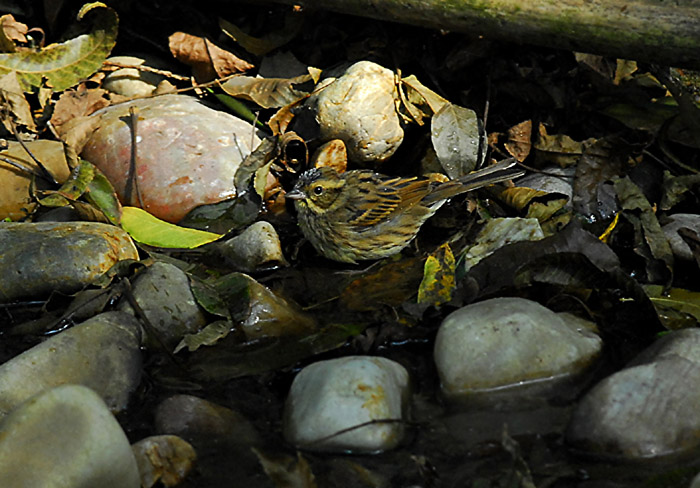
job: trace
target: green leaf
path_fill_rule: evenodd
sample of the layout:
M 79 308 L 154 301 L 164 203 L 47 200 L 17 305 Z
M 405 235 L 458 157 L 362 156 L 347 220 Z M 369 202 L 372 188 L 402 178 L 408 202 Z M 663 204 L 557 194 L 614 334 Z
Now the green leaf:
M 173 352 L 175 354 L 185 347 L 191 352 L 195 351 L 202 346 L 210 346 L 215 344 L 220 340 L 224 338 L 230 333 L 232 326 L 231 322 L 227 320 L 219 320 L 208 325 L 196 333 L 192 334 L 186 334 Z
M 78 83 L 100 69 L 102 63 L 109 55 L 116 42 L 118 27 L 118 17 L 115 11 L 99 1 L 83 5 L 76 19 L 81 20 L 91 11 L 93 18 L 92 32 L 84 34 L 60 44 L 52 44 L 38 51 L 28 51 L 0 54 L 0 76 L 16 70 L 20 84 L 24 91 L 31 91 L 42 85 L 42 78 L 46 78 L 55 91 L 62 91 Z
M 111 183 L 99 169 L 86 161 L 81 160 L 81 165 L 88 164 L 94 168 L 93 179 L 89 182 L 85 197 L 90 203 L 101 211 L 113 225 L 118 225 L 120 221 L 122 212 L 122 208 L 115 191 Z
M 173 248 L 192 249 L 214 241 L 222 237 L 221 235 L 199 230 L 182 227 L 160 220 L 147 212 L 139 208 L 126 206 L 122 210 L 121 226 L 134 240 L 140 243 L 161 248 Z
M 424 275 L 418 291 L 418 303 L 438 306 L 450 301 L 455 288 L 455 268 L 456 270 L 455 258 L 448 243 L 446 243 L 441 246 L 427 258 L 424 267 Z

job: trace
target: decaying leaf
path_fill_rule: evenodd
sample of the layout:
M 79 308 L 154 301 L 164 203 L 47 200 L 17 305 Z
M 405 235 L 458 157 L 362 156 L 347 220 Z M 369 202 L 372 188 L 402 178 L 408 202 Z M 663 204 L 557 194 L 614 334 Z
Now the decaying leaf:
M 51 119 L 51 124 L 55 128 L 59 135 L 63 136 L 72 126 L 63 127 L 72 120 L 78 117 L 88 116 L 96 111 L 109 105 L 110 103 L 106 97 L 107 91 L 100 88 L 88 88 L 85 83 L 82 83 L 74 89 L 65 90 L 60 96 L 54 107 L 53 113 Z
M 522 162 L 529 156 L 532 146 L 532 120 L 526 120 L 510 128 L 507 135 L 507 140 L 504 144 L 504 146 L 511 156 L 515 157 L 517 161 Z
M 19 83 L 16 72 L 12 71 L 0 77 L 0 102 L 2 105 L 4 115 L 2 122 L 9 133 L 13 133 L 13 124 L 24 127 L 28 130 L 33 132 L 37 129 L 31 111 L 30 106 L 25 97 L 22 89 Z M 9 117 L 13 118 L 10 121 Z
M 592 221 L 605 220 L 613 217 L 617 209 L 617 205 L 610 181 L 615 177 L 624 174 L 624 163 L 620 156 L 613 153 L 611 144 L 606 139 L 602 139 L 586 146 L 577 166 L 573 189 L 572 205 L 575 211 Z
M 5 14 L 0 19 L 0 52 L 5 53 L 9 53 L 16 52 L 18 43 L 23 44 L 27 43 L 26 34 L 28 30 L 28 26 L 15 20 L 12 14 Z
M 61 91 L 74 85 L 100 69 L 103 61 L 107 58 L 115 43 L 117 35 L 118 19 L 116 12 L 101 2 L 85 4 L 80 10 L 77 17 L 79 22 L 89 14 L 93 20 L 92 31 L 60 44 L 52 44 L 38 51 L 21 51 L 12 53 L 0 54 L 0 76 L 15 70 L 23 91 L 32 91 L 42 86 L 42 78 L 46 78 L 55 91 Z
M 625 218 L 632 223 L 636 230 L 634 238 L 635 243 L 634 250 L 645 259 L 648 278 L 653 283 L 659 282 L 670 283 L 673 273 L 673 254 L 667 239 L 649 202 L 639 188 L 626 176 L 615 181 L 615 189 Z M 663 263 L 660 268 L 659 263 Z
M 646 285 L 644 288 L 655 308 L 662 323 L 670 330 L 675 330 L 683 328 L 697 327 L 700 322 L 700 293 L 682 288 L 672 288 L 666 291 L 663 286 L 657 285 Z
M 482 260 L 508 244 L 523 241 L 538 241 L 545 238 L 537 219 L 511 218 L 494 218 L 487 222 L 476 237 L 474 243 L 459 259 L 462 271 L 467 271 L 476 265 Z
M 18 220 L 25 217 L 34 210 L 36 204 L 33 199 L 30 187 L 33 180 L 41 180 L 35 176 L 40 174 L 40 169 L 19 143 L 11 140 L 7 149 L 0 152 L 0 181 L 4 182 L 0 186 L 0 219 Z M 25 143 L 34 156 L 48 169 L 54 179 L 60 183 L 66 180 L 70 174 L 70 170 L 66 162 L 63 146 L 59 141 L 37 140 Z M 23 171 L 10 163 L 18 164 L 29 171 Z M 35 186 L 41 182 L 35 181 Z
M 188 442 L 174 435 L 161 435 L 146 438 L 134 444 L 132 448 L 138 465 L 142 488 L 150 488 L 157 484 L 168 488 L 177 486 L 183 481 L 191 470 L 197 457 L 195 450 Z
M 527 209 L 525 217 L 530 218 L 536 218 L 540 223 L 544 222 L 550 218 L 556 213 L 563 209 L 568 200 L 568 196 L 557 193 L 549 193 L 525 187 L 514 187 L 510 188 L 506 188 L 499 192 L 499 198 L 503 200 L 509 207 L 519 210 L 521 213 Z
M 259 78 L 244 76 L 236 77 L 226 81 L 220 86 L 230 95 L 240 97 L 254 102 L 263 108 L 279 108 L 291 104 L 309 96 L 318 80 L 318 76 L 308 74 L 289 79 L 277 78 Z
M 401 85 L 406 91 L 406 98 L 408 102 L 416 106 L 416 109 L 434 116 L 441 110 L 443 106 L 449 103 L 448 101 L 421 83 L 414 74 L 405 78 L 401 78 Z
M 231 332 L 232 326 L 231 322 L 224 320 L 220 320 L 209 324 L 201 330 L 193 334 L 186 334 L 182 340 L 176 347 L 173 352 L 175 354 L 186 347 L 191 352 L 195 351 L 202 346 L 210 346 L 215 344 L 220 340 L 224 338 Z
M 265 472 L 273 483 L 276 488 L 316 488 L 315 478 L 308 463 L 298 451 L 296 461 L 289 456 L 285 456 L 274 458 L 265 454 L 257 448 L 251 448 L 257 456 Z
M 169 37 L 169 48 L 174 57 L 179 61 L 191 67 L 195 77 L 200 83 L 251 69 L 253 65 L 216 45 L 207 39 L 182 32 L 176 32 Z
M 692 174 L 688 175 L 674 176 L 668 171 L 664 171 L 664 175 L 661 200 L 659 205 L 661 210 L 669 210 L 682 201 L 688 196 L 688 192 L 695 190 L 700 186 L 700 174 Z
M 539 124 L 538 133 L 534 146 L 537 151 L 536 155 L 538 163 L 543 164 L 555 164 L 561 167 L 565 168 L 577 163 L 584 152 L 584 143 L 576 141 L 564 134 L 548 135 L 545 125 Z
M 378 309 L 384 306 L 398 306 L 415 295 L 423 276 L 423 260 L 418 258 L 405 258 L 398 261 L 391 262 L 367 273 L 351 282 L 341 294 L 340 301 L 346 308 L 359 311 L 369 311 Z
M 276 49 L 286 44 L 295 37 L 303 26 L 303 16 L 293 10 L 286 13 L 282 29 L 276 29 L 259 38 L 249 35 L 244 32 L 234 24 L 224 19 L 219 19 L 219 25 L 223 32 L 249 52 L 257 56 L 263 56 Z
M 456 268 L 455 259 L 449 244 L 445 243 L 427 257 L 424 267 L 424 272 L 423 279 L 419 287 L 417 301 L 420 304 L 432 305 L 437 307 L 450 301 L 455 288 L 455 272 Z

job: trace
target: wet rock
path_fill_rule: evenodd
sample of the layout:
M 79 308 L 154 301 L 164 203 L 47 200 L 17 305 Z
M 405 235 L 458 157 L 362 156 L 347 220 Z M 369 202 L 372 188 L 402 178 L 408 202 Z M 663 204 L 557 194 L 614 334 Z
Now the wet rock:
M 253 426 L 240 414 L 230 409 L 191 395 L 180 394 L 168 398 L 158 405 L 155 414 L 155 425 L 156 431 L 162 434 L 174 434 L 189 440 L 199 440 L 207 438 L 224 439 L 249 446 L 260 444 L 259 437 Z
M 116 226 L 92 222 L 44 223 L 22 223 L 0 222 L 0 302 L 7 302 L 26 297 L 38 298 L 47 296 L 52 292 L 73 293 L 83 288 L 101 276 L 119 261 L 129 259 L 138 260 L 138 252 L 128 234 Z
M 229 114 L 211 109 L 192 97 L 174 94 L 136 100 L 108 107 L 94 113 L 91 117 L 101 117 L 100 128 L 95 132 L 81 154 L 102 170 L 114 186 L 122 203 L 139 206 L 135 190 L 127 203 L 126 190 L 131 158 L 131 129 L 125 121 L 132 107 L 138 110 L 137 134 L 139 139 L 138 145 L 137 182 L 146 211 L 166 221 L 178 222 L 191 210 L 200 205 L 215 203 L 235 197 L 234 176 L 241 162 L 260 141 L 251 125 Z
M 680 455 L 693 452 L 700 447 L 700 397 L 697 393 L 700 387 L 700 329 L 686 329 L 666 335 L 632 361 L 628 367 L 604 379 L 588 392 L 577 406 L 571 419 L 567 433 L 567 441 L 574 448 L 616 458 L 622 457 L 633 460 Z
M 236 302 L 231 305 L 239 319 L 239 325 L 248 340 L 270 337 L 277 337 L 307 334 L 315 330 L 316 324 L 312 317 L 305 314 L 294 304 L 275 293 L 249 276 L 242 273 L 232 273 L 226 277 L 229 296 Z
M 393 72 L 372 62 L 362 61 L 353 65 L 339 78 L 332 80 L 326 80 L 327 86 L 317 91 L 318 95 L 311 98 L 311 103 L 315 104 L 321 133 L 321 138 L 325 141 L 340 139 L 345 142 L 350 160 L 361 162 L 380 162 L 389 158 L 399 147 L 403 139 L 403 132 L 397 112 L 395 102 L 398 98 Z
M 134 444 L 132 448 L 138 467 L 142 488 L 150 488 L 158 483 L 166 487 L 176 486 L 182 482 L 191 470 L 196 459 L 196 454 L 194 448 L 184 440 L 174 435 L 161 435 L 148 437 Z
M 28 400 L 0 421 L 0 486 L 7 488 L 24 488 L 28 487 L 57 488 L 138 488 L 140 484 L 137 466 L 127 437 L 101 398 L 87 387 L 76 385 L 64 385 L 46 391 Z
M 337 359 L 317 362 L 306 367 L 295 377 L 285 405 L 284 433 L 285 439 L 298 448 L 321 451 L 367 453 L 382 451 L 396 447 L 402 439 L 404 431 L 402 423 L 409 393 L 409 376 L 403 366 L 389 359 L 374 357 L 351 356 Z M 392 420 L 388 423 L 379 422 L 352 429 L 362 424 L 381 420 Z M 337 434 L 346 429 L 352 430 Z
M 450 400 L 459 401 L 495 400 L 508 402 L 509 398 L 518 402 L 528 397 L 536 398 L 571 394 L 570 388 L 576 389 L 576 380 L 594 361 L 601 352 L 602 340 L 578 320 L 572 321 L 551 311 L 535 302 L 519 298 L 495 298 L 463 307 L 445 318 L 436 337 L 434 356 L 441 382 L 442 393 Z
M 288 265 L 281 249 L 280 239 L 275 229 L 269 222 L 260 221 L 251 225 L 239 235 L 215 245 L 219 253 L 233 266 L 240 271 L 247 272 L 268 268 Z
M 132 291 L 136 301 L 154 328 L 158 338 L 152 337 L 147 330 L 143 341 L 149 348 L 156 349 L 160 346 L 159 341 L 171 351 L 186 334 L 196 332 L 206 324 L 206 318 L 203 312 L 199 307 L 189 286 L 189 280 L 185 272 L 171 263 L 157 262 L 140 273 L 134 281 Z M 119 310 L 134 314 L 133 308 L 126 299 L 119 303 Z
M 125 408 L 131 394 L 139 383 L 141 371 L 141 354 L 140 350 L 141 336 L 139 324 L 131 315 L 120 312 L 107 312 L 94 317 L 82 323 L 53 336 L 10 360 L 0 365 L 0 416 L 6 414 L 31 396 L 59 385 L 68 383 L 85 385 L 100 395 L 111 411 L 118 412 Z
M 669 217 L 669 222 L 663 225 L 662 229 L 668 240 L 674 255 L 679 258 L 685 260 L 690 261 L 694 260 L 693 251 L 678 233 L 681 228 L 687 228 L 694 232 L 700 232 L 700 215 L 692 214 L 674 214 Z

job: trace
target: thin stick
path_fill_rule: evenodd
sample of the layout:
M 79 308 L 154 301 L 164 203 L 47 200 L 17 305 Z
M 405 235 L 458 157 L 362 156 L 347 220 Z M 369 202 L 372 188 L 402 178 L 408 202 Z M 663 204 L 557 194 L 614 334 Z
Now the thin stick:
M 132 198 L 132 192 L 135 188 L 138 202 L 141 208 L 145 208 L 143 202 L 138 182 L 138 178 L 136 172 L 137 150 L 137 133 L 138 113 L 134 106 L 129 107 L 129 118 L 131 133 L 131 152 L 129 169 L 125 189 L 125 201 L 131 204 Z
M 59 182 L 55 179 L 51 173 L 32 153 L 24 142 L 20 137 L 17 130 L 14 122 L 11 117 L 6 117 L 10 124 L 11 130 L 15 138 L 20 144 L 25 151 L 35 163 L 40 170 L 46 180 L 50 182 L 55 185 L 59 185 Z

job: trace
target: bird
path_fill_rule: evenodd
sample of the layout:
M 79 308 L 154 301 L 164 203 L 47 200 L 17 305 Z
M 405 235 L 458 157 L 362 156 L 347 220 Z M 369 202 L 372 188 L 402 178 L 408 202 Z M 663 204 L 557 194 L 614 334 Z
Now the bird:
M 471 173 L 458 179 L 438 182 L 426 177 L 413 176 L 409 177 L 389 176 L 365 169 L 352 170 L 340 173 L 329 167 L 315 167 L 302 172 L 292 190 L 286 194 L 286 198 L 294 202 L 298 224 L 304 236 L 320 254 L 329 259 L 344 263 L 355 264 L 359 261 L 382 259 L 399 253 L 415 238 L 422 225 L 450 198 L 475 189 L 521 176 L 525 173 L 515 166 L 517 162 L 512 158 Z

